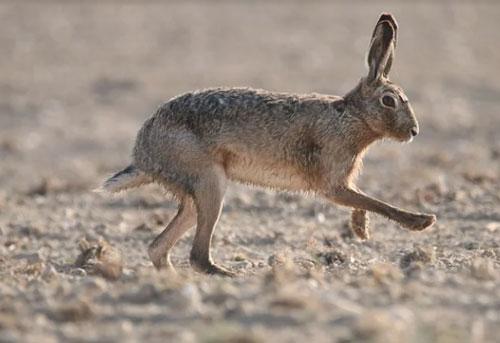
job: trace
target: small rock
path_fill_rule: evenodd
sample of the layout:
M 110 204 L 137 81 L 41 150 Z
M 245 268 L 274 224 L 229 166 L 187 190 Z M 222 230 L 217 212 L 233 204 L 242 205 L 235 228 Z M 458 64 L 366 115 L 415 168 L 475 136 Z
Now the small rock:
M 476 242 L 473 241 L 463 242 L 463 247 L 467 250 L 477 250 L 479 248 L 479 244 Z
M 95 278 L 91 277 L 93 278 L 88 278 L 83 281 L 80 286 L 82 292 L 90 293 L 99 293 L 103 292 L 107 289 L 108 283 L 104 280 L 101 278 Z
M 402 335 L 407 335 L 413 330 L 411 330 L 414 320 L 413 314 L 405 309 L 396 309 L 392 308 L 386 311 L 368 311 L 364 313 L 359 317 L 357 322 L 354 327 L 353 334 L 353 341 L 358 342 L 401 342 Z
M 0 141 L 0 151 L 3 152 L 10 153 L 14 153 L 19 151 L 19 147 L 16 141 L 15 141 L 10 138 L 5 138 L 1 140 Z
M 10 343 L 15 343 L 21 341 L 19 333 L 13 330 L 9 329 L 2 329 L 1 332 L 2 336 L 1 338 L 1 342 Z
M 245 271 L 253 266 L 251 262 L 247 261 L 239 261 L 241 262 L 236 262 L 231 264 L 231 268 L 235 270 Z
M 435 261 L 435 252 L 433 248 L 422 247 L 416 246 L 413 250 L 405 253 L 402 257 L 400 261 L 400 266 L 403 270 L 409 267 L 414 263 L 421 263 L 426 264 L 431 263 Z
M 238 262 L 242 262 L 247 260 L 246 256 L 244 254 L 238 253 L 240 254 L 236 254 L 233 258 L 234 261 Z
M 134 326 L 132 322 L 129 320 L 125 319 L 120 321 L 119 320 L 118 326 L 119 330 L 123 333 L 128 335 L 132 335 L 134 332 Z
M 33 252 L 35 253 L 21 253 L 13 256 L 14 259 L 21 260 L 25 260 L 30 264 L 38 263 L 43 261 L 38 252 Z
M 496 276 L 493 264 L 491 260 L 483 258 L 476 258 L 471 265 L 471 275 L 475 278 L 479 280 L 494 280 Z
M 32 186 L 26 191 L 26 195 L 31 196 L 43 196 L 47 195 L 48 192 L 51 187 L 49 184 L 49 180 L 47 179 L 42 179 L 39 183 Z
M 151 232 L 154 230 L 145 223 L 142 223 L 138 225 L 132 230 L 136 231 L 147 232 Z
M 30 226 L 13 224 L 10 224 L 10 228 L 11 227 L 13 232 L 20 236 L 32 236 L 38 238 L 42 236 L 41 230 L 38 228 Z
M 97 274 L 111 280 L 117 280 L 122 275 L 123 269 L 123 259 L 119 250 L 111 246 L 109 243 L 102 239 L 100 239 L 96 242 L 90 242 L 84 239 L 79 242 L 81 252 L 74 264 L 77 267 L 82 268 L 91 274 Z
M 211 325 L 210 330 L 206 332 L 201 332 L 200 336 L 194 341 L 201 342 L 206 342 L 235 343 L 258 343 L 271 341 L 269 339 L 265 339 L 251 329 L 244 328 L 233 324 L 225 323 L 215 323 Z
M 482 251 L 481 254 L 482 257 L 492 259 L 496 259 L 497 257 L 497 252 L 496 254 L 495 249 L 486 249 Z
M 472 183 L 481 185 L 489 182 L 493 183 L 497 180 L 496 179 L 495 175 L 492 173 L 484 173 L 476 171 L 470 171 L 462 174 L 465 180 L 466 180 Z
M 486 225 L 486 229 L 491 232 L 497 232 L 495 231 L 500 230 L 500 222 L 491 222 L 487 224 Z
M 157 225 L 164 225 L 168 223 L 168 219 L 165 218 L 164 215 L 154 212 L 151 216 L 151 220 Z M 152 229 L 148 227 L 150 231 Z
M 28 262 L 24 264 L 20 264 L 15 270 L 16 273 L 33 276 L 38 277 L 42 274 L 45 269 L 45 263 L 43 262 L 38 262 L 30 263 Z
M 403 276 L 400 270 L 396 267 L 391 264 L 387 263 L 375 263 L 371 268 L 370 273 L 374 280 L 379 284 L 390 284 L 396 282 L 402 281 Z
M 21 327 L 21 321 L 17 318 L 15 314 L 11 313 L 1 313 L 0 311 L 0 330 L 3 334 L 4 330 L 11 329 L 11 330 L 16 329 L 20 329 Z
M 212 303 L 217 306 L 221 306 L 228 302 L 235 301 L 238 297 L 238 289 L 233 285 L 226 283 L 221 284 L 219 286 L 204 297 L 204 302 L 208 303 Z
M 120 296 L 120 301 L 136 304 L 144 304 L 149 303 L 160 298 L 161 292 L 155 284 L 150 283 L 146 283 L 121 295 Z
M 85 269 L 81 268 L 75 268 L 71 270 L 71 275 L 82 277 L 88 276 L 87 275 L 87 271 Z
M 121 275 L 123 270 L 123 261 L 121 253 L 116 249 L 104 241 L 101 241 L 98 249 L 97 250 L 97 256 L 98 262 L 96 265 L 101 274 L 106 278 L 114 280 L 118 279 Z
M 93 312 L 90 306 L 87 302 L 81 301 L 76 301 L 76 302 L 64 304 L 50 311 L 48 315 L 50 319 L 59 322 L 75 322 L 87 320 L 93 316 Z
M 272 270 L 265 276 L 264 280 L 267 285 L 271 285 L 275 286 L 284 284 L 288 282 L 292 279 L 296 277 L 294 269 L 294 264 L 293 262 L 286 253 L 280 253 L 272 255 L 268 258 L 268 265 L 272 267 Z
M 322 264 L 329 266 L 336 265 L 341 265 L 347 262 L 348 258 L 346 254 L 340 251 L 336 250 L 330 250 L 332 251 L 325 252 L 321 252 L 315 255 L 318 257 Z
M 279 254 L 274 254 L 268 257 L 268 265 L 272 267 L 277 266 L 289 266 L 293 264 L 293 263 L 290 258 L 286 253 L 277 253 Z
M 169 302 L 171 304 L 179 310 L 200 312 L 202 305 L 202 299 L 199 291 L 197 287 L 193 283 L 189 283 L 180 288 L 178 292 L 174 292 L 175 296 L 172 296 Z
M 310 307 L 313 305 L 311 300 L 303 296 L 299 295 L 281 295 L 271 300 L 269 305 L 274 308 L 278 308 L 286 310 L 302 310 Z
M 45 281 L 49 281 L 57 277 L 58 277 L 58 273 L 54 266 L 52 264 L 48 263 L 47 263 L 42 273 L 42 277 Z
M 353 330 L 354 336 L 356 340 L 369 341 L 382 341 L 382 340 L 387 332 L 391 332 L 393 324 L 391 319 L 387 313 L 381 312 L 369 312 L 360 316 Z

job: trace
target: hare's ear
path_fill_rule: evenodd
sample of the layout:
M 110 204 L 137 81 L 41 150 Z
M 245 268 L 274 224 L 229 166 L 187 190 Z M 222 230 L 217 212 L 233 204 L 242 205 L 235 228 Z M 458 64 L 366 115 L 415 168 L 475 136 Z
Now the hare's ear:
M 387 77 L 391 68 L 394 57 L 394 51 L 397 40 L 397 23 L 392 15 L 390 14 L 383 13 L 380 17 L 375 27 L 372 37 L 367 59 L 367 63 L 369 68 L 368 81 L 372 82 L 379 79 L 382 76 Z

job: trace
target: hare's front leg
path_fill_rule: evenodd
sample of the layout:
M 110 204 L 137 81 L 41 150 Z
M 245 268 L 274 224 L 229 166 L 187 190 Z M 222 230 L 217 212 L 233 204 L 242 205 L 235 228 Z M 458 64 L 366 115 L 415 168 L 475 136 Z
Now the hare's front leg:
M 406 211 L 365 195 L 360 192 L 347 187 L 338 187 L 327 194 L 327 198 L 336 203 L 358 209 L 377 213 L 382 215 L 401 224 L 402 226 L 411 230 L 420 231 L 432 225 L 436 220 L 435 215 L 415 213 Z

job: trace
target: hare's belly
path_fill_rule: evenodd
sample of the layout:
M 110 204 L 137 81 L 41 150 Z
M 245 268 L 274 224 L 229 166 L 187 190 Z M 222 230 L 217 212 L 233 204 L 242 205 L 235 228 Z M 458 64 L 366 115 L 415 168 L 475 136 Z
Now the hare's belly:
M 259 186 L 286 190 L 299 191 L 306 191 L 310 188 L 309 184 L 303 175 L 292 166 L 282 163 L 270 160 L 267 161 L 260 158 L 251 157 L 239 158 L 234 157 L 227 160 L 225 164 L 225 169 L 228 176 L 231 180 L 243 183 Z

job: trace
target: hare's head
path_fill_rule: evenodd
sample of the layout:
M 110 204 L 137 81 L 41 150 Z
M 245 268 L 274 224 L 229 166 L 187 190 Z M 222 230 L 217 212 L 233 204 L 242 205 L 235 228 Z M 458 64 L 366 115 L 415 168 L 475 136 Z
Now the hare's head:
M 391 82 L 388 77 L 394 57 L 394 50 L 396 46 L 398 26 L 393 16 L 389 14 L 381 14 L 373 33 L 367 58 L 367 62 L 369 69 L 368 75 L 362 79 L 359 85 L 351 92 L 351 96 L 356 99 L 356 104 L 359 114 L 367 125 L 379 136 L 392 138 L 402 141 L 411 141 L 414 136 L 418 134 L 418 124 L 409 101 L 402 88 Z

